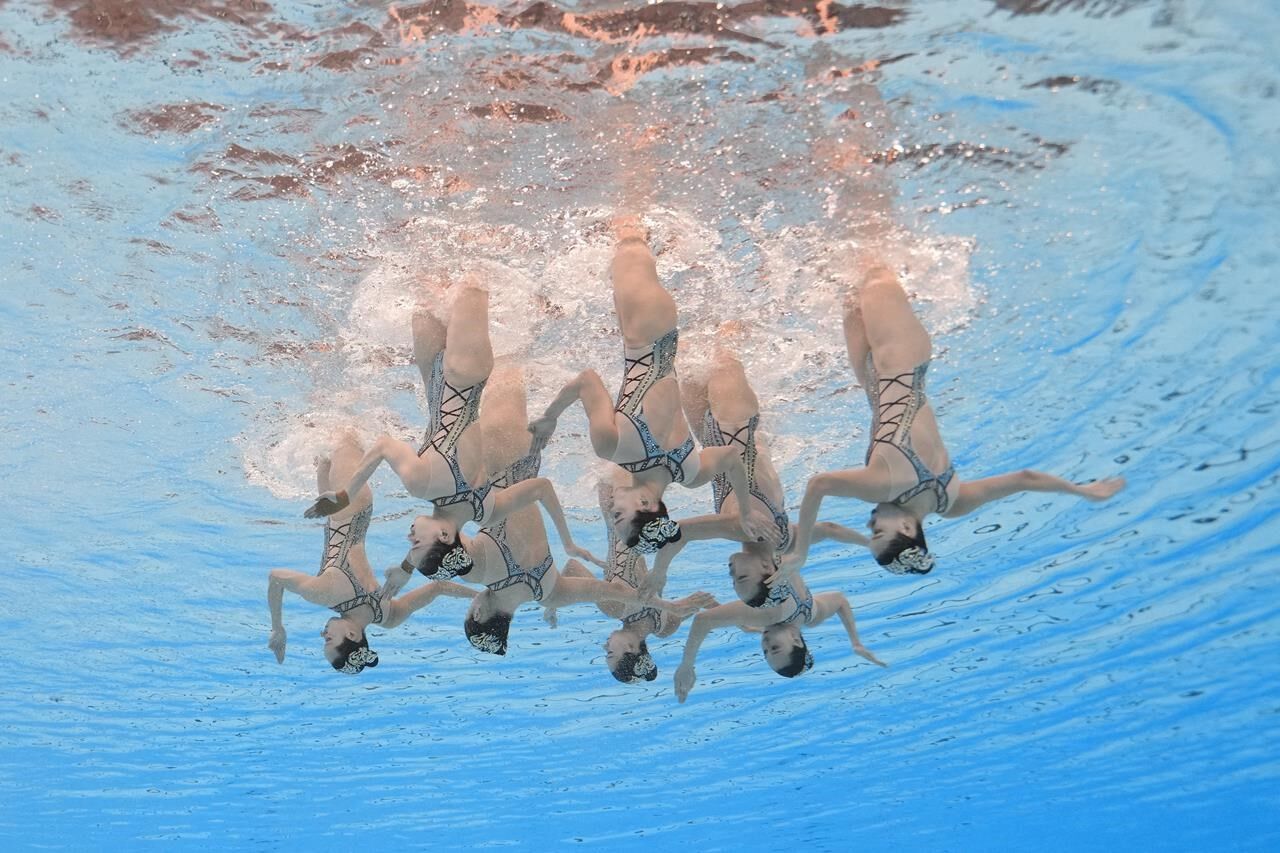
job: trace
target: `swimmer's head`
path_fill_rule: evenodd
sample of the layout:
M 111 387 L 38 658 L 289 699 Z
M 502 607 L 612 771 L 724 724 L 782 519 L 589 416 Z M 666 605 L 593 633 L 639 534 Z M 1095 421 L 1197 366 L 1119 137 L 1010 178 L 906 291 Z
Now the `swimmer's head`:
M 631 489 L 618 489 L 615 494 L 612 516 L 616 536 L 628 547 L 644 553 L 654 553 L 666 544 L 680 540 L 682 535 L 676 522 L 670 519 L 666 504 L 660 500 L 653 500 L 637 490 Z
M 762 633 L 761 644 L 764 655 L 771 668 L 783 677 L 792 678 L 812 668 L 814 660 L 797 625 L 772 625 Z
M 465 548 L 457 527 L 450 521 L 421 514 L 413 521 L 408 537 L 411 547 L 405 559 L 406 563 L 416 567 L 419 572 L 432 579 L 447 579 L 470 573 L 473 563 Z
M 657 677 L 657 666 L 649 652 L 645 639 L 631 631 L 620 629 L 611 633 L 605 644 L 605 653 L 606 663 L 611 673 L 618 681 L 629 684 L 635 684 L 644 681 L 654 681 Z
M 464 623 L 464 631 L 470 643 L 479 651 L 499 655 L 505 655 L 507 647 L 509 631 L 513 614 L 498 607 L 493 591 L 485 590 L 473 598 Z
M 893 504 L 880 503 L 872 511 L 868 526 L 871 531 L 869 547 L 878 564 L 895 574 L 927 574 L 934 566 L 934 558 L 929 552 L 920 519 Z
M 776 571 L 776 567 L 771 558 L 762 556 L 754 549 L 745 548 L 729 557 L 729 573 L 735 592 L 742 601 L 752 607 L 761 607 L 765 602 L 769 593 L 769 588 L 764 581 Z
M 370 649 L 363 629 L 344 617 L 334 617 L 329 620 L 321 632 L 324 642 L 323 653 L 335 670 L 348 674 L 357 674 L 367 667 L 378 666 L 378 654 Z

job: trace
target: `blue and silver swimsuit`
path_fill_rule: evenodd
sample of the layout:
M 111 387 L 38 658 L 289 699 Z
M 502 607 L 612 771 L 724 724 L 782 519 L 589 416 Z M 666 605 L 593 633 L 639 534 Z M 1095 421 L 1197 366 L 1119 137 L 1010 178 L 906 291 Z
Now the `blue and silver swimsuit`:
M 917 483 L 888 502 L 901 506 L 923 493 L 930 492 L 934 495 L 937 514 L 945 513 L 951 503 L 947 490 L 955 474 L 954 466 L 949 464 L 943 472 L 935 475 L 913 450 L 910 437 L 914 417 L 925 402 L 925 384 L 928 361 L 916 367 L 913 371 L 882 379 L 876 372 L 872 356 L 868 352 L 866 363 L 869 378 L 867 392 L 873 415 L 871 432 L 873 436 L 867 452 L 865 464 L 869 464 L 876 445 L 883 444 L 896 448 L 911 464 L 917 474 Z M 900 393 L 897 397 L 886 401 L 882 399 L 883 395 L 895 386 Z M 894 414 L 894 407 L 902 407 Z
M 471 505 L 473 521 L 481 522 L 486 512 L 486 502 L 490 489 L 489 483 L 473 488 L 463 475 L 457 457 L 457 445 L 464 431 L 478 420 L 480 400 L 485 380 L 463 389 L 458 389 L 447 382 L 444 376 L 444 350 L 435 356 L 427 389 L 428 403 L 431 419 L 424 441 L 418 451 L 419 458 L 429 450 L 435 451 L 448 465 L 454 481 L 455 493 L 431 499 L 431 503 L 440 508 L 462 503 Z
M 791 526 L 784 505 L 780 506 L 773 501 L 758 487 L 755 468 L 758 449 L 754 438 L 760 416 L 755 415 L 743 426 L 726 435 L 711 412 L 707 411 L 705 418 L 704 440 L 708 446 L 721 446 L 738 445 L 747 474 L 748 490 L 751 496 L 757 499 L 770 511 L 781 536 L 775 550 L 784 553 L 791 545 Z M 713 496 L 716 513 L 720 513 L 725 500 L 732 492 L 732 487 L 726 474 L 718 474 L 713 481 Z
M 541 601 L 543 594 L 541 582 L 554 563 L 550 552 L 538 566 L 527 570 L 520 566 L 506 542 L 506 520 L 492 527 L 483 529 L 481 533 L 489 537 L 498 548 L 507 568 L 508 577 L 487 585 L 488 590 L 497 591 L 522 583 L 526 584 L 532 592 L 535 600 Z M 514 461 L 489 481 L 485 490 L 506 488 L 538 476 L 541 462 L 541 453 L 545 446 L 545 439 L 535 438 L 527 454 Z
M 803 601 L 798 598 L 792 585 L 788 582 L 783 583 L 770 589 L 769 593 L 764 603 L 758 606 L 761 608 L 778 606 L 783 604 L 790 598 L 794 603 L 794 608 L 790 614 L 774 624 L 791 624 L 797 622 L 803 625 L 808 625 L 812 616 L 813 598 L 812 593 L 807 593 Z
M 678 342 L 678 330 L 673 329 L 654 342 L 652 349 L 634 351 L 624 350 L 624 379 L 615 404 L 615 414 L 621 414 L 631 422 L 642 444 L 644 456 L 640 459 L 619 459 L 617 453 L 612 461 L 630 473 L 639 473 L 660 467 L 667 471 L 672 482 L 683 483 L 697 476 L 698 458 L 693 437 L 689 437 L 677 448 L 665 450 L 655 438 L 644 416 L 643 405 L 644 397 L 660 379 L 673 374 Z
M 507 569 L 507 577 L 493 583 L 487 584 L 488 589 L 495 592 L 523 583 L 529 587 L 535 601 L 541 601 L 543 596 L 541 581 L 553 565 L 553 559 L 550 553 L 537 566 L 527 569 L 521 566 L 512 553 L 506 542 L 505 530 L 506 522 L 504 521 L 494 527 L 482 530 L 481 533 L 489 537 L 499 549 Z
M 608 525 L 608 533 L 610 556 L 610 565 L 605 574 L 604 579 L 607 583 L 617 578 L 633 589 L 639 589 L 639 565 L 643 558 L 642 554 L 634 549 L 621 546 L 612 525 Z M 647 606 L 640 606 L 621 618 L 622 623 L 628 626 L 646 619 L 651 623 L 648 633 L 657 633 L 662 628 L 663 612 L 659 609 Z M 629 609 L 636 606 L 627 604 L 623 606 Z
M 383 618 L 381 587 L 368 593 L 357 578 L 349 565 L 350 547 L 363 541 L 372 517 L 372 507 L 370 506 L 354 515 L 341 525 L 334 526 L 331 521 L 326 521 L 325 536 L 325 547 L 320 571 L 316 574 L 321 575 L 333 567 L 346 576 L 353 589 L 353 597 L 330 608 L 341 616 L 362 605 L 368 605 L 373 610 L 373 623 L 381 623 Z

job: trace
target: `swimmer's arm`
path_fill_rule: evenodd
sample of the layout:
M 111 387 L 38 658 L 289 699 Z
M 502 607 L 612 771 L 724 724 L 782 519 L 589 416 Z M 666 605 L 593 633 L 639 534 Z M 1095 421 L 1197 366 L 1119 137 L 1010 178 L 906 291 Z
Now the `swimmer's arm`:
M 389 567 L 384 571 L 384 581 L 382 585 L 382 592 L 384 599 L 396 597 L 412 577 L 414 566 L 405 559 L 399 566 Z
M 575 400 L 581 400 L 589 425 L 589 435 L 594 450 L 601 459 L 611 459 L 617 448 L 618 438 L 612 399 L 596 371 L 587 369 L 583 371 L 571 381 L 567 383 L 550 403 L 542 416 L 529 423 L 528 430 L 539 438 L 549 438 L 554 432 L 558 418 Z
M 680 521 L 681 539 L 662 546 L 655 555 L 653 566 L 640 584 L 639 589 L 642 597 L 648 600 L 660 595 L 665 586 L 670 565 L 688 542 L 721 538 L 736 541 L 745 541 L 745 537 L 734 517 L 721 514 L 698 516 Z
M 393 628 L 401 624 L 413 613 L 427 606 L 439 596 L 455 597 L 469 599 L 476 595 L 478 591 L 450 581 L 434 581 L 418 588 L 385 604 L 385 612 L 382 624 L 383 628 Z
M 322 493 L 317 501 L 303 513 L 305 517 L 313 518 L 334 513 L 349 505 L 352 497 L 358 493 L 383 461 L 388 461 L 403 482 L 407 472 L 419 459 L 413 446 L 384 434 L 376 440 L 360 461 L 348 482 L 341 488 L 335 491 Z
M 852 529 L 834 522 L 822 521 L 815 524 L 812 535 L 811 543 L 831 540 L 847 544 L 855 544 L 865 546 L 869 545 L 870 539 L 866 536 Z M 796 535 L 796 526 L 792 524 L 792 532 L 793 540 Z
M 857 468 L 817 474 L 808 481 L 797 520 L 795 542 L 784 563 L 789 574 L 804 565 L 813 536 L 821 503 L 825 497 L 855 498 L 872 503 L 888 499 L 888 479 L 877 470 L 868 468 Z
M 738 601 L 723 604 L 700 612 L 692 619 L 681 662 L 674 675 L 675 691 L 678 701 L 683 703 L 696 682 L 695 662 L 700 648 L 710 630 L 731 625 L 741 625 L 747 627 L 767 627 L 769 616 L 758 609 L 749 607 L 745 603 Z
M 593 578 L 562 574 L 558 580 L 550 599 L 543 602 L 544 607 L 557 607 L 577 603 L 609 601 L 638 605 L 642 603 L 640 594 L 626 583 L 617 580 L 608 582 Z M 684 617 L 716 602 L 709 593 L 700 592 L 677 601 L 670 601 L 660 598 L 648 603 L 655 608 Z
M 736 495 L 740 496 L 738 502 L 738 520 L 741 533 L 747 537 L 745 541 L 770 541 L 776 544 L 778 533 L 771 517 L 753 510 L 753 502 L 744 497 L 750 494 L 746 469 L 738 452 L 734 447 L 704 447 L 699 458 L 699 470 L 697 476 L 684 484 L 688 488 L 697 488 L 709 482 L 718 474 L 725 474 Z
M 269 574 L 267 600 L 271 618 L 271 631 L 268 646 L 280 664 L 284 661 L 287 637 L 283 623 L 283 595 L 286 590 L 302 595 L 306 600 L 313 601 L 322 584 L 318 577 L 295 571 L 283 569 L 273 569 Z
M 825 621 L 833 615 L 838 615 L 846 630 L 854 652 L 869 661 L 883 667 L 888 665 L 879 659 L 863 645 L 858 635 L 851 607 L 845 595 L 837 592 L 815 594 L 813 601 L 813 613 L 810 624 L 817 624 Z
M 971 481 L 961 482 L 957 498 L 943 515 L 948 518 L 963 516 L 990 502 L 1022 492 L 1039 492 L 1072 494 L 1094 501 L 1105 501 L 1125 487 L 1127 481 L 1121 476 L 1085 484 L 1079 484 L 1039 471 L 1025 469 L 1020 471 Z
M 585 549 L 578 547 L 574 541 L 558 497 L 550 480 L 541 476 L 521 482 L 499 491 L 489 516 L 484 519 L 486 526 L 499 523 L 515 511 L 536 502 L 542 504 L 551 519 L 560 538 L 564 551 L 571 556 L 587 560 L 602 568 L 609 565 Z

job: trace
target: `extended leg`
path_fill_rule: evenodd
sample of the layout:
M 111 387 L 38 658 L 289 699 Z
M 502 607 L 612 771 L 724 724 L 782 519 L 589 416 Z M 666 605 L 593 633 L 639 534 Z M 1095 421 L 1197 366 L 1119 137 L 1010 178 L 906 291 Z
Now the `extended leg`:
M 412 321 L 414 356 L 425 386 L 429 386 L 433 362 L 437 354 L 446 347 L 447 331 L 445 324 L 439 319 L 440 304 L 445 291 L 444 280 L 429 279 L 424 280 L 419 298 L 419 306 L 414 312 Z
M 911 369 L 931 358 L 931 339 L 916 315 L 896 276 L 887 267 L 873 267 L 867 274 L 859 296 L 859 303 L 867 341 L 879 374 L 887 375 Z
M 489 335 L 488 312 L 488 292 L 480 289 L 473 280 L 467 282 L 455 299 L 447 330 L 447 339 L 451 345 L 446 348 L 444 367 L 446 381 L 457 388 L 465 388 L 485 380 L 493 369 L 494 359 Z
M 658 281 L 655 258 L 644 240 L 644 232 L 633 217 L 620 219 L 614 228 L 618 241 L 611 267 L 615 306 L 625 345 L 634 348 L 646 347 L 677 326 L 677 313 L 674 301 Z
M 717 352 L 715 364 L 707 388 L 710 409 L 716 420 L 723 424 L 741 425 L 759 413 L 759 401 L 747 379 L 743 366 L 737 358 L 726 350 Z
M 523 366 L 504 360 L 496 366 L 485 389 L 481 407 L 480 424 L 483 440 L 486 469 L 493 475 L 529 452 L 531 439 L 528 429 L 526 389 Z

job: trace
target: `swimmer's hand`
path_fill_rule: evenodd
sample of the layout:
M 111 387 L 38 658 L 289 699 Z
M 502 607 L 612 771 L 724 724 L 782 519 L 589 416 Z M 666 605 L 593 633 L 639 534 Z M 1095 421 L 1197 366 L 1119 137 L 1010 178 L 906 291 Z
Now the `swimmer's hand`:
M 1099 502 L 1107 500 L 1126 487 L 1127 483 L 1124 477 L 1113 477 L 1080 486 L 1080 494 L 1088 500 Z
M 651 601 L 661 595 L 667 580 L 667 571 L 665 567 L 651 569 L 638 586 L 637 590 L 642 601 Z
M 683 703 L 694 686 L 696 682 L 696 671 L 694 666 L 682 663 L 675 672 L 674 679 L 675 694 L 679 702 Z
M 412 575 L 412 566 L 406 561 L 400 565 L 389 567 L 384 571 L 384 580 L 381 590 L 384 598 L 394 598 L 404 587 Z
M 665 610 L 682 619 L 686 618 L 703 609 L 717 606 L 720 604 L 710 592 L 700 591 L 669 603 Z
M 888 665 L 876 657 L 873 653 L 860 643 L 853 643 L 853 649 L 856 654 L 873 663 L 882 667 L 887 667 Z
M 801 562 L 792 555 L 788 555 L 781 560 L 778 569 L 775 573 L 764 580 L 765 585 L 771 588 L 785 582 L 796 573 L 801 566 Z
M 782 538 L 771 514 L 764 512 L 757 507 L 752 507 L 746 516 L 740 516 L 739 521 L 741 529 L 749 541 L 768 544 L 775 548 Z
M 304 517 L 312 519 L 331 515 L 343 509 L 349 505 L 350 501 L 346 490 L 322 493 L 312 505 L 304 511 Z
M 557 419 L 553 417 L 544 416 L 530 422 L 527 427 L 529 432 L 536 438 L 544 441 L 549 439 L 554 433 L 557 423 Z
M 575 557 L 589 562 L 603 569 L 609 569 L 609 563 L 596 556 L 589 551 L 576 545 L 568 542 L 564 547 L 565 552 L 571 557 Z
M 283 663 L 285 658 L 287 636 L 283 627 L 272 629 L 268 643 L 268 647 L 274 654 L 278 663 Z
M 553 607 L 544 607 L 542 616 L 543 620 L 551 627 L 555 629 L 558 625 L 558 618 L 557 609 Z

